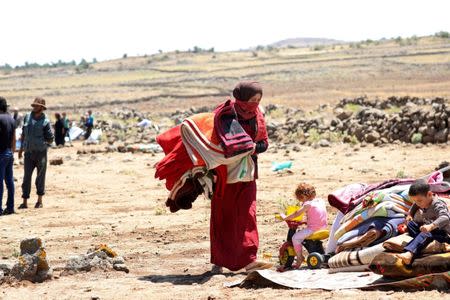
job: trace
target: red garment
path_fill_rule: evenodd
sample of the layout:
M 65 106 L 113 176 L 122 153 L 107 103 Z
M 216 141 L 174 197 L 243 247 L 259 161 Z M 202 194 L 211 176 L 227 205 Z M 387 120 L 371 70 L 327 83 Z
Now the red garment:
M 248 182 L 241 182 L 233 184 L 226 184 L 227 173 L 226 166 L 221 166 L 215 169 L 218 180 L 217 180 L 211 206 L 210 234 L 211 252 L 211 263 L 220 266 L 236 271 L 243 268 L 252 262 L 256 260 L 259 243 L 256 215 L 256 198 L 257 190 L 256 181 Z M 268 145 L 267 133 L 263 114 L 258 109 L 257 124 L 257 128 L 247 121 L 240 120 L 241 125 L 254 141 L 264 143 Z M 257 178 L 257 163 L 255 154 L 255 165 L 256 167 L 255 178 Z
M 216 265 L 225 267 L 233 271 L 236 271 L 243 268 L 256 259 L 259 242 L 256 218 L 256 182 L 241 182 L 233 184 L 223 184 L 226 179 L 226 166 L 221 166 L 215 169 L 218 176 L 217 186 L 211 204 L 210 236 L 211 250 L 211 263 Z
M 179 180 L 184 173 L 194 167 L 192 161 L 188 155 L 181 138 L 180 131 L 180 126 L 176 126 L 157 136 L 157 142 L 162 147 L 164 152 L 166 155 L 161 161 L 157 163 L 156 168 L 155 177 L 161 180 L 166 179 L 166 187 L 169 191 L 172 189 L 177 180 Z

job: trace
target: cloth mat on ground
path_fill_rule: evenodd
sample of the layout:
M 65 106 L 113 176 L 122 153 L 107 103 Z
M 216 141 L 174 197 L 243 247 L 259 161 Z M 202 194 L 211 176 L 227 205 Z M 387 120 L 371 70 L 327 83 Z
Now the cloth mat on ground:
M 327 269 L 311 270 L 304 269 L 300 270 L 295 270 L 281 273 L 271 270 L 267 270 L 255 271 L 247 275 L 247 277 L 242 280 L 224 284 L 228 287 L 234 287 L 239 286 L 244 287 L 248 285 L 265 287 L 270 286 L 279 286 L 300 289 L 318 289 L 329 290 L 352 289 L 358 289 L 371 290 L 381 288 L 402 288 L 411 290 L 416 289 L 448 289 L 450 286 L 450 272 L 430 274 L 413 278 L 398 280 L 390 280 L 371 272 L 354 272 L 330 274 Z

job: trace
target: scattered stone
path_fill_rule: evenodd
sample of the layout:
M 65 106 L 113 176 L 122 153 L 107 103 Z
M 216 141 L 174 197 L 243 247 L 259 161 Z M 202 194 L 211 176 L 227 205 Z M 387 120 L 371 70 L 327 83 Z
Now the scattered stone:
M 128 267 L 124 264 L 114 264 L 113 266 L 114 270 L 119 271 L 126 272 L 124 273 L 129 273 L 129 271 Z
M 369 133 L 365 136 L 365 141 L 369 143 L 373 143 L 379 140 L 380 138 L 380 134 L 377 132 L 373 131 Z
M 330 147 L 330 142 L 328 140 L 324 139 L 323 139 L 319 141 L 318 145 L 321 147 Z
M 63 159 L 62 157 L 58 157 L 58 158 L 51 159 L 49 163 L 51 164 L 49 165 L 62 165 L 63 163 Z

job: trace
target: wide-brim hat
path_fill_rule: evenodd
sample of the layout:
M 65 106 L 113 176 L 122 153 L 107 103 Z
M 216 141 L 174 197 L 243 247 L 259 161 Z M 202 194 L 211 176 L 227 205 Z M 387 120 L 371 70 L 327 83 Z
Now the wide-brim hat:
M 39 98 L 35 98 L 34 102 L 30 105 L 33 107 L 39 106 L 43 107 L 44 111 L 45 110 L 47 109 L 45 99 L 41 98 L 37 97 Z

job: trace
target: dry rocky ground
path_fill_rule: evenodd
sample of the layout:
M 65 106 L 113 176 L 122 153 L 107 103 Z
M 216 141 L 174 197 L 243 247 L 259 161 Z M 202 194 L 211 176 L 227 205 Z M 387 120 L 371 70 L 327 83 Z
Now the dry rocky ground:
M 124 257 L 130 273 L 96 270 L 68 275 L 55 271 L 55 279 L 39 284 L 27 282 L 2 284 L 0 288 L 0 299 L 89 299 L 93 298 L 108 299 L 132 298 L 137 299 L 240 299 L 306 297 L 310 299 L 340 298 L 345 299 L 415 299 L 448 298 L 448 294 L 431 291 L 408 292 L 402 291 L 369 291 L 347 290 L 340 291 L 296 290 L 273 288 L 225 288 L 222 283 L 243 278 L 243 273 L 228 273 L 212 276 L 209 272 L 209 203 L 202 198 L 198 199 L 191 210 L 170 214 L 163 205 L 167 194 L 162 183 L 153 178 L 154 171 L 152 167 L 163 155 L 119 153 L 77 154 L 82 145 L 77 143 L 74 148 L 52 149 L 49 154 L 50 158 L 63 157 L 64 163 L 58 166 L 50 166 L 48 172 L 48 186 L 43 209 L 31 208 L 11 216 L 0 217 L 0 263 L 5 260 L 14 260 L 21 240 L 27 237 L 38 236 L 45 241 L 49 261 L 52 267 L 63 266 L 71 255 L 85 254 L 88 249 L 102 243 L 107 244 Z M 260 233 L 260 254 L 271 254 L 275 263 L 277 248 L 285 237 L 286 229 L 283 224 L 275 223 L 273 216 L 282 201 L 292 199 L 292 192 L 296 183 L 306 181 L 315 184 L 321 197 L 326 197 L 327 193 L 346 184 L 354 182 L 372 182 L 403 175 L 418 177 L 430 172 L 439 162 L 450 159 L 448 145 L 431 145 L 418 148 L 414 145 L 358 146 L 347 144 L 336 144 L 331 147 L 315 149 L 300 145 L 300 152 L 273 151 L 260 156 L 261 174 L 258 185 L 258 221 Z M 278 176 L 270 171 L 271 161 L 293 160 L 293 174 Z M 19 199 L 23 168 L 19 165 L 15 168 L 16 186 L 16 199 Z M 335 211 L 330 208 L 330 222 Z

